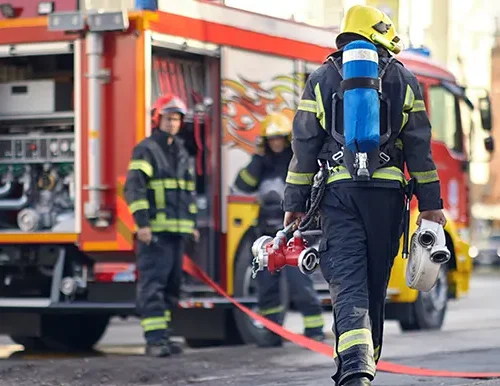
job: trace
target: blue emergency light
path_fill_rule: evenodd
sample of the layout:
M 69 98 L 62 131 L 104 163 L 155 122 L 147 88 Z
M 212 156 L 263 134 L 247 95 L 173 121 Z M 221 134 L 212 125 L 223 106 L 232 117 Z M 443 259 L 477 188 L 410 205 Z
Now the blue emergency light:
M 431 55 L 430 51 L 427 47 L 421 46 L 419 47 L 411 47 L 405 50 L 407 52 L 413 53 L 419 55 L 427 57 L 430 57 Z
M 135 0 L 135 8 L 138 10 L 145 10 L 156 11 L 158 8 L 157 0 Z

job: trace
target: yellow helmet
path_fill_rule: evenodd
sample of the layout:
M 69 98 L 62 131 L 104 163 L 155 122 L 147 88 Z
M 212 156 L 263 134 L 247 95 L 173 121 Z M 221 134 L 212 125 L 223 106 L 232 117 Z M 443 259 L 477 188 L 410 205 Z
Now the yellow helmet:
M 264 138 L 279 136 L 283 136 L 287 137 L 291 135 L 291 121 L 283 114 L 273 112 L 268 115 L 263 121 L 261 127 L 261 136 Z
M 344 33 L 354 33 L 362 36 L 374 43 L 378 43 L 396 54 L 402 51 L 402 47 L 400 44 L 400 39 L 397 35 L 395 28 L 392 21 L 385 13 L 374 7 L 363 5 L 355 5 L 348 10 L 344 18 L 342 25 L 341 32 L 338 36 L 337 39 Z

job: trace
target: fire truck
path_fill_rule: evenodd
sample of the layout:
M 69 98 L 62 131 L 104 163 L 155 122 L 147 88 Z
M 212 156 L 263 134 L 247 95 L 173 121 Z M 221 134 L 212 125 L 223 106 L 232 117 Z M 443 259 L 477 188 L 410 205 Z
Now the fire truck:
M 135 317 L 135 226 L 123 196 L 123 186 L 133 146 L 151 133 L 150 112 L 152 101 L 164 93 L 178 94 L 189 106 L 186 125 L 182 133 L 196 171 L 199 243 L 189 245 L 186 254 L 231 296 L 252 309 L 256 306 L 255 285 L 251 278 L 251 244 L 256 239 L 254 225 L 258 210 L 257 198 L 234 194 L 230 188 L 239 169 L 249 161 L 266 115 L 276 111 L 292 118 L 308 75 L 334 50 L 335 31 L 263 16 L 203 1 L 185 0 L 160 3 L 160 9 L 152 11 L 102 10 L 98 12 L 58 9 L 58 2 L 41 17 L 26 5 L 23 13 L 9 12 L 0 23 L 0 198 L 0 334 L 7 334 L 16 342 L 30 349 L 88 349 L 98 342 L 113 317 Z M 467 244 L 459 234 L 468 225 L 467 176 L 467 136 L 472 116 L 480 112 L 485 131 L 491 130 L 491 109 L 486 96 L 476 108 L 450 72 L 418 53 L 403 53 L 398 57 L 418 77 L 435 130 L 433 149 L 442 183 L 443 197 L 450 221 L 445 230 L 452 258 L 434 290 L 424 295 L 408 288 L 403 275 L 407 262 L 398 256 L 393 269 L 387 299 L 387 318 L 399 320 L 404 330 L 441 328 L 448 299 L 461 297 L 468 292 L 471 264 Z M 185 274 L 182 297 L 173 316 L 174 329 L 190 346 L 253 343 L 262 335 L 262 327 L 235 308 L 209 286 Z M 326 307 L 330 304 L 326 283 L 316 275 L 315 286 Z

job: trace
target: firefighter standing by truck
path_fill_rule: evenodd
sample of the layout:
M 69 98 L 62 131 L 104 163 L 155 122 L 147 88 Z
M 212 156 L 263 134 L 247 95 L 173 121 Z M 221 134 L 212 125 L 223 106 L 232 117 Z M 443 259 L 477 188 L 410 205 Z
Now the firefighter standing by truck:
M 443 213 L 439 179 L 431 153 L 431 127 L 417 80 L 391 53 L 397 54 L 400 50 L 398 37 L 392 22 L 384 13 L 373 7 L 359 5 L 350 8 L 345 17 L 341 32 L 336 41 L 339 51 L 331 55 L 322 66 L 310 75 L 293 122 L 293 157 L 290 163 L 285 194 L 285 226 L 304 217 L 314 175 L 319 171 L 318 161 L 320 152 L 328 149 L 330 165 L 320 209 L 324 237 L 320 244 L 321 270 L 330 287 L 334 317 L 335 347 L 337 370 L 332 378 L 339 385 L 370 385 L 375 375 L 376 364 L 380 356 L 383 334 L 384 308 L 387 286 L 392 265 L 399 248 L 406 182 L 403 171 L 404 163 L 416 183 L 415 192 L 418 200 L 420 214 L 417 223 L 425 219 L 445 225 L 446 221 Z M 342 132 L 339 121 L 332 122 L 332 116 L 338 116 L 338 111 L 332 112 L 332 96 L 340 90 L 342 78 L 342 49 L 349 43 L 356 40 L 366 40 L 376 45 L 382 87 L 381 94 L 390 100 L 390 110 L 386 117 L 381 113 L 380 130 L 392 128 L 390 137 L 381 151 L 388 156 L 367 181 L 354 180 L 351 164 L 344 162 L 346 149 L 334 140 L 331 132 Z M 378 165 L 379 159 L 370 160 Z
M 240 171 L 235 181 L 235 187 L 246 193 L 259 192 L 260 200 L 260 207 L 258 223 L 260 233 L 273 234 L 280 229 L 283 216 L 282 201 L 288 165 L 292 156 L 292 152 L 290 147 L 291 121 L 283 114 L 274 112 L 268 115 L 262 123 L 262 135 L 256 152 L 247 166 Z M 287 267 L 284 269 L 291 297 L 304 317 L 304 335 L 320 341 L 324 339 L 322 309 L 312 282 L 311 278 L 300 273 L 297 268 Z M 276 323 L 283 324 L 285 313 L 284 306 L 281 302 L 280 289 L 280 274 L 271 274 L 267 270 L 259 273 L 257 277 L 258 285 L 258 305 L 260 313 Z M 282 338 L 268 330 L 269 335 L 257 340 L 258 346 L 263 347 L 282 346 Z
M 182 273 L 182 260 L 184 243 L 186 235 L 194 235 L 196 240 L 199 236 L 195 228 L 196 205 L 194 193 L 195 189 L 194 173 L 189 167 L 189 155 L 182 142 L 177 136 L 182 126 L 186 111 L 186 106 L 179 98 L 169 95 L 158 98 L 154 105 L 152 121 L 153 131 L 151 136 L 143 140 L 134 148 L 124 189 L 127 202 L 137 226 L 137 257 L 138 279 L 137 303 L 146 342 L 146 355 L 161 357 L 181 353 L 182 349 L 171 341 L 171 314 L 179 299 Z

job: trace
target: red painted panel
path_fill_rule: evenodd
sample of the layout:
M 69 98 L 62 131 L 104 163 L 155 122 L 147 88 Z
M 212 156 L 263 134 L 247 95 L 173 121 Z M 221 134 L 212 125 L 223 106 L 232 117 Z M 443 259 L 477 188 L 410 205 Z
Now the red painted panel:
M 75 39 L 75 35 L 65 34 L 61 32 L 48 32 L 46 25 L 46 18 L 41 18 L 37 19 L 29 19 L 36 22 L 35 25 L 44 25 L 42 26 L 23 26 L 10 28 L 2 24 L 10 22 L 0 22 L 0 45 L 9 44 L 35 43 L 55 41 L 67 41 Z
M 1 3 L 7 3 L 11 4 L 16 11 L 16 16 L 19 18 L 30 18 L 38 16 L 38 4 L 44 1 L 40 0 L 6 0 Z M 78 0 L 52 0 L 54 4 L 54 12 L 69 11 L 74 11 L 78 9 Z M 4 16 L 0 14 L 0 20 L 5 20 Z
M 105 54 L 100 66 L 111 70 L 111 82 L 102 86 L 103 95 L 101 136 L 102 156 L 102 183 L 110 188 L 103 195 L 103 207 L 116 211 L 116 189 L 118 177 L 125 176 L 131 152 L 136 140 L 136 114 L 137 110 L 136 69 L 136 62 L 135 58 L 137 38 L 134 34 L 124 34 L 110 33 L 105 36 L 104 45 Z M 82 155 L 82 185 L 84 186 L 88 184 L 88 115 L 87 98 L 88 86 L 85 74 L 87 70 L 85 51 L 82 56 Z M 84 218 L 80 242 L 97 242 L 112 241 L 117 239 L 116 227 L 114 223 L 111 227 L 102 230 L 93 228 Z M 83 191 L 82 198 L 82 213 L 84 204 L 88 199 L 88 192 Z
M 322 63 L 328 55 L 332 52 L 332 48 L 314 45 L 285 38 L 277 37 L 211 22 L 166 13 L 158 12 L 158 21 L 151 21 L 152 30 L 158 32 L 177 36 L 181 36 L 194 39 L 232 47 L 236 47 L 253 51 L 273 54 L 286 57 L 308 60 L 308 61 Z

